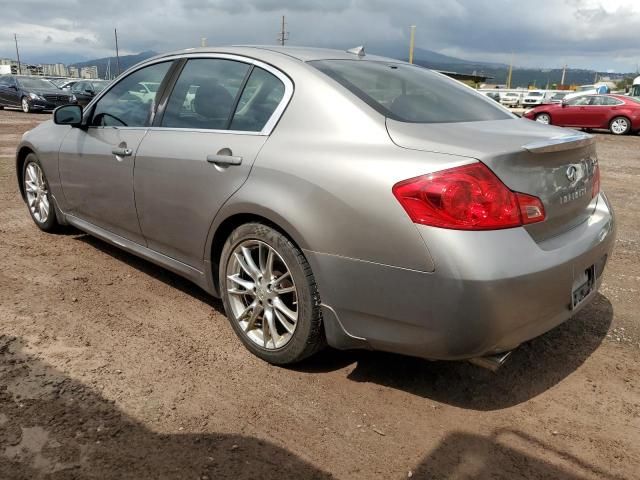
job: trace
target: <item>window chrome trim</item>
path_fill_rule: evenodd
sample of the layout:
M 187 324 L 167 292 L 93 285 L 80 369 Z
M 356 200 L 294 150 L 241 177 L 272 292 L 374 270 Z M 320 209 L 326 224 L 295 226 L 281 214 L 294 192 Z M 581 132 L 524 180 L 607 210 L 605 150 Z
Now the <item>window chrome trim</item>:
M 294 93 L 294 83 L 287 74 L 269 64 L 253 58 L 235 54 L 219 53 L 183 53 L 164 57 L 146 60 L 128 69 L 107 88 L 94 98 L 84 109 L 83 122 L 86 120 L 85 116 L 102 97 L 128 76 L 143 68 L 165 62 L 172 62 L 182 59 L 196 59 L 200 58 L 223 59 L 237 61 L 261 68 L 272 74 L 282 82 L 285 88 L 282 99 L 261 131 L 250 131 L 199 129 L 154 126 L 142 127 L 117 127 L 121 128 L 144 128 L 148 130 L 187 131 L 194 132 L 225 133 L 241 135 L 250 135 L 269 136 L 272 132 L 286 109 Z

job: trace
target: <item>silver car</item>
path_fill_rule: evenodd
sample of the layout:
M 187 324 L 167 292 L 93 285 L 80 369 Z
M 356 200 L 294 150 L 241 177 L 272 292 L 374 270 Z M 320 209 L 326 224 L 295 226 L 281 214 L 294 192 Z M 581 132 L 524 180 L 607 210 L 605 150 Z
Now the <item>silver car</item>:
M 328 344 L 339 349 L 368 348 L 434 359 L 485 358 L 508 351 L 564 322 L 594 298 L 614 243 L 615 227 L 613 211 L 600 187 L 596 150 L 592 136 L 517 118 L 494 101 L 436 72 L 395 60 L 367 55 L 360 49 L 347 52 L 305 48 L 231 47 L 194 49 L 158 56 L 132 67 L 83 108 L 76 105 L 60 107 L 51 120 L 26 133 L 17 151 L 18 183 L 34 222 L 46 232 L 66 223 L 190 279 L 212 295 L 221 298 L 232 326 L 248 350 L 270 363 L 283 364 L 299 361 Z M 155 97 L 147 99 L 135 94 L 143 82 L 159 85 Z

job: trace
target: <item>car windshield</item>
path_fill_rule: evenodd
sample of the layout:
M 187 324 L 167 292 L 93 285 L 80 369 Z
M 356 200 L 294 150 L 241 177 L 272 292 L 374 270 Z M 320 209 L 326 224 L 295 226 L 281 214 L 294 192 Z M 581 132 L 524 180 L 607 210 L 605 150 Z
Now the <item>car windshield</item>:
M 157 92 L 158 89 L 160 84 L 158 83 L 147 82 L 143 82 L 142 85 L 144 85 L 149 91 L 154 93 Z
M 556 99 L 561 99 L 565 97 L 567 95 L 563 93 L 556 93 L 553 98 Z
M 398 121 L 416 123 L 451 123 L 509 119 L 514 117 L 495 102 L 452 79 L 424 68 L 406 64 L 371 61 L 347 60 L 322 60 L 309 62 L 313 66 L 342 85 L 384 116 Z
M 51 81 L 40 78 L 18 78 L 18 82 L 22 88 L 31 89 L 58 89 Z
M 540 92 L 531 92 L 527 95 L 531 97 L 542 96 L 542 93 Z
M 595 88 L 595 86 L 593 85 L 585 85 L 580 87 L 579 87 L 577 91 L 582 92 L 590 90 L 594 90 Z
M 97 93 L 102 91 L 107 86 L 107 82 L 95 82 L 92 84 L 95 92 Z

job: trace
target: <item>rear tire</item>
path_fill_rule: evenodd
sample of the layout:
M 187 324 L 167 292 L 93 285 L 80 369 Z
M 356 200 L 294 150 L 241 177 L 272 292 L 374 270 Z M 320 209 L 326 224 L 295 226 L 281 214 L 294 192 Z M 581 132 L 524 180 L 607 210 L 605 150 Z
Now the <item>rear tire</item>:
M 610 132 L 614 135 L 626 135 L 631 129 L 631 122 L 625 117 L 616 117 L 610 121 L 609 128 Z
M 281 233 L 271 227 L 258 223 L 247 223 L 236 228 L 225 242 L 220 259 L 219 278 L 220 291 L 226 314 L 234 330 L 247 349 L 260 358 L 272 364 L 283 365 L 298 362 L 322 349 L 326 343 L 320 308 L 320 299 L 317 287 L 311 268 L 300 249 Z
M 22 175 L 22 179 L 26 202 L 31 217 L 36 225 L 42 230 L 46 232 L 55 232 L 60 226 L 57 220 L 53 197 L 50 191 L 47 180 L 41 165 L 36 155 L 31 152 L 26 158 L 23 166 Z
M 551 123 L 551 118 L 549 114 L 545 113 L 541 113 L 537 115 L 536 114 L 535 121 L 536 121 L 540 123 L 550 125 Z

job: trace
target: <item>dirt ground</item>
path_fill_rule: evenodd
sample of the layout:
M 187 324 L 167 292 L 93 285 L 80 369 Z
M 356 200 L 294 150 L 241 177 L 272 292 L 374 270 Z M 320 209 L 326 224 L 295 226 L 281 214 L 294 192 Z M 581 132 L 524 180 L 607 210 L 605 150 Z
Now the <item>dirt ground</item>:
M 619 138 L 606 134 L 597 134 L 603 186 L 616 208 L 619 224 L 617 245 L 596 301 L 562 326 L 519 348 L 496 375 L 466 363 L 431 362 L 381 353 L 327 351 L 293 368 L 275 368 L 251 356 L 236 338 L 223 313 L 221 303 L 175 275 L 74 230 L 58 235 L 42 234 L 31 221 L 15 182 L 14 151 L 22 133 L 50 116 L 0 110 L 0 479 L 78 479 L 353 478 L 636 479 L 640 477 L 640 136 Z

